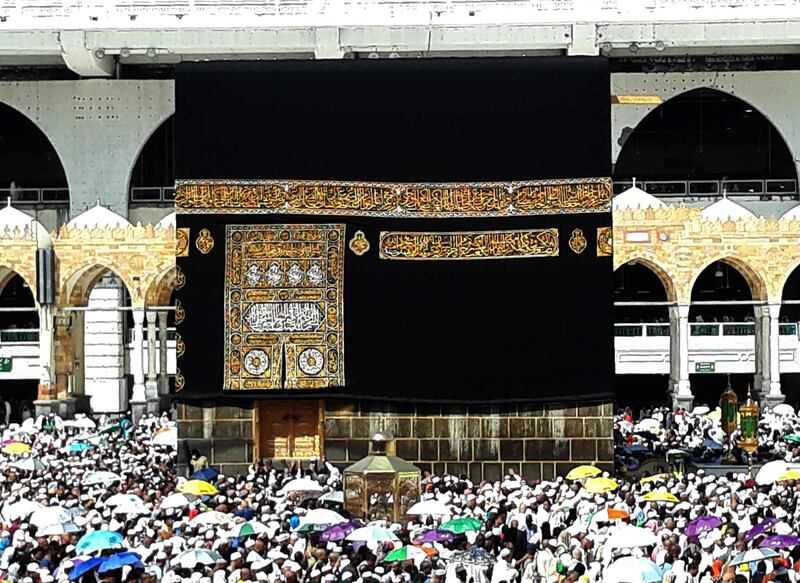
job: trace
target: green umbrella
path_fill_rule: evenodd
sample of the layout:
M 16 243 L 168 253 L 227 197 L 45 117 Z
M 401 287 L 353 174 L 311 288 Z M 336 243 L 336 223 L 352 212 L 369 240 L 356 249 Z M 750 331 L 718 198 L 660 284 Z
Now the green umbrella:
M 784 440 L 792 442 L 795 442 L 800 443 L 800 435 L 792 434 L 784 436 Z
M 420 561 L 428 558 L 427 554 L 420 548 L 413 546 L 404 546 L 400 548 L 392 551 L 384 557 L 383 561 L 388 562 L 412 560 L 418 560 Z
M 440 530 L 447 530 L 457 534 L 461 534 L 468 531 L 479 531 L 484 524 L 479 520 L 474 518 L 461 518 L 448 521 L 440 526 Z

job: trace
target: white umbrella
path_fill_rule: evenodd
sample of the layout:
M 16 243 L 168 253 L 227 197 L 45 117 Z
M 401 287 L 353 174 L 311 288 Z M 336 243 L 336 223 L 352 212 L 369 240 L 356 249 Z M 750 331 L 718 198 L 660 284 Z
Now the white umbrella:
M 660 583 L 662 580 L 662 575 L 656 564 L 646 558 L 626 557 L 616 560 L 603 570 L 603 583 Z
M 634 430 L 639 431 L 659 432 L 661 430 L 661 426 L 660 422 L 655 419 L 651 418 L 647 418 L 640 421 L 634 426 Z
M 93 420 L 85 416 L 78 418 L 74 421 L 75 427 L 83 429 L 96 429 L 97 425 Z
M 72 522 L 73 518 L 72 514 L 65 508 L 58 506 L 52 506 L 39 509 L 32 514 L 29 520 L 30 523 L 38 527 L 43 527 L 60 524 Z
M 190 494 L 176 492 L 168 496 L 161 502 L 160 507 L 162 509 L 181 508 L 190 505 L 196 497 Z
M 83 475 L 82 484 L 86 486 L 105 484 L 110 484 L 121 481 L 122 477 L 113 472 L 107 471 L 90 471 Z
M 196 525 L 200 524 L 205 525 L 227 525 L 231 522 L 233 517 L 227 514 L 217 511 L 209 511 L 199 514 L 189 521 L 191 525 Z
M 652 531 L 644 528 L 627 525 L 622 525 L 610 531 L 610 535 L 605 544 L 605 547 L 610 549 L 614 548 L 618 549 L 633 548 L 654 545 L 658 543 L 658 539 Z
M 105 501 L 106 506 L 115 507 L 124 504 L 143 504 L 143 501 L 138 496 L 131 494 L 120 493 L 110 497 L 110 498 Z
M 177 441 L 178 435 L 177 428 L 173 427 L 169 427 L 161 430 L 156 433 L 151 442 L 154 445 L 171 446 L 177 448 Z
M 764 464 L 757 473 L 755 480 L 758 485 L 769 485 L 774 483 L 788 471 L 789 467 L 785 461 L 781 460 L 776 460 Z
M 366 542 L 395 542 L 399 540 L 397 536 L 394 533 L 387 529 L 375 526 L 366 526 L 354 530 L 345 538 L 348 540 Z
M 342 491 L 334 491 L 322 495 L 319 499 L 320 502 L 328 502 L 334 504 L 343 504 L 344 500 L 343 493 Z
M 82 529 L 74 523 L 70 522 L 66 522 L 64 523 L 49 525 L 38 529 L 36 533 L 36 537 L 59 536 L 72 533 L 80 532 Z
M 760 561 L 781 556 L 778 552 L 768 548 L 759 548 L 755 549 L 751 549 L 737 554 L 728 562 L 728 566 L 736 566 Z
M 118 505 L 114 510 L 114 514 L 135 515 L 142 515 L 149 514 L 151 511 L 146 507 L 142 501 L 135 502 L 129 501 Z
M 29 472 L 46 470 L 47 466 L 43 462 L 38 459 L 31 457 L 26 457 L 10 463 L 10 466 L 23 471 L 29 471 Z
M 442 502 L 435 500 L 427 500 L 416 503 L 407 510 L 406 514 L 411 515 L 420 515 L 439 516 L 452 514 L 452 511 Z
M 343 523 L 348 521 L 346 519 L 335 511 L 324 508 L 317 508 L 309 511 L 305 516 L 300 519 L 300 526 L 306 525 L 327 526 Z
M 7 504 L 4 508 L 2 514 L 8 520 L 13 522 L 13 521 L 26 518 L 36 511 L 44 508 L 44 506 L 37 502 L 27 500 L 23 500 L 12 504 Z
M 181 567 L 188 569 L 194 569 L 197 564 L 211 565 L 222 558 L 220 554 L 216 552 L 202 548 L 195 548 L 183 552 L 177 556 L 176 561 Z
M 315 480 L 308 478 L 300 478 L 288 481 L 278 493 L 280 495 L 285 495 L 292 492 L 299 492 L 319 494 L 323 492 L 322 486 Z
M 796 416 L 795 412 L 793 408 L 790 404 L 786 403 L 781 404 L 777 405 L 773 408 L 773 413 L 777 414 L 777 415 L 793 417 Z
M 704 415 L 710 412 L 710 408 L 707 406 L 698 406 L 694 407 L 691 413 L 694 415 Z

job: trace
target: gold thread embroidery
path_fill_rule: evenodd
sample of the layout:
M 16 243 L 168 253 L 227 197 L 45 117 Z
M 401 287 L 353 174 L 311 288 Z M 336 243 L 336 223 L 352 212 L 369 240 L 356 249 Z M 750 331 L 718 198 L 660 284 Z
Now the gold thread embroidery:
M 370 244 L 362 230 L 358 230 L 354 235 L 349 242 L 349 249 L 358 256 L 362 256 L 370 250 Z
M 183 257 L 188 256 L 189 250 L 190 228 L 176 228 L 176 257 Z
M 185 275 L 180 267 L 181 266 L 176 265 L 176 271 L 175 290 L 179 290 L 183 288 L 186 282 Z
M 504 216 L 599 212 L 609 212 L 612 193 L 610 178 L 588 178 L 582 179 L 527 181 L 504 183 L 435 183 L 427 184 L 393 183 L 258 181 L 177 181 L 176 186 L 176 207 L 183 213 L 265 213 L 412 217 Z
M 176 369 L 175 380 L 175 388 L 176 392 L 184 388 L 185 384 L 185 380 L 184 377 L 180 371 L 180 369 Z
M 550 257 L 559 256 L 558 230 L 554 228 L 547 229 L 476 232 L 381 232 L 380 236 L 379 255 L 380 259 L 401 260 L 457 260 Z
M 612 227 L 609 226 L 605 227 L 597 227 L 597 256 L 611 256 L 613 253 L 613 231 Z
M 344 385 L 343 269 L 345 225 L 228 225 L 226 229 L 225 323 L 225 353 L 224 390 L 325 388 Z
M 213 249 L 214 245 L 214 241 L 209 230 L 204 227 L 199 233 L 195 243 L 196 248 L 203 254 L 207 254 Z
M 185 317 L 185 310 L 182 305 L 179 299 L 176 299 L 175 304 L 175 324 L 178 325 L 184 321 Z
M 176 353 L 177 357 L 183 356 L 185 352 L 185 344 L 180 334 L 178 332 L 176 335 Z
M 573 252 L 577 254 L 581 254 L 585 249 L 587 245 L 587 241 L 582 231 L 579 227 L 573 230 L 573 231 L 569 241 L 569 245 Z

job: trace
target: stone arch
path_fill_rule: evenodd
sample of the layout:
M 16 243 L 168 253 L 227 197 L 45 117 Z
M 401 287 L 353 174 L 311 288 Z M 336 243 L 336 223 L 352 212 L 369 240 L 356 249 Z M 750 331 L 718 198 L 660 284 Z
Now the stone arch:
M 174 111 L 170 111 L 166 112 L 162 112 L 161 116 L 153 124 L 145 138 L 140 142 L 128 170 L 126 182 L 128 196 L 130 196 L 131 186 L 134 170 L 136 167 L 143 152 L 151 140 L 158 131 L 163 128 L 170 119 L 174 119 Z
M 135 306 L 136 291 L 138 288 L 130 275 L 125 272 L 120 266 L 112 264 L 104 264 L 92 262 L 78 267 L 70 275 L 64 278 L 61 291 L 62 305 L 73 306 L 85 306 L 88 302 L 88 297 L 96 283 L 103 277 L 111 273 L 121 279 L 132 302 Z
M 177 267 L 173 265 L 165 269 L 154 278 L 147 290 L 145 297 L 145 306 L 167 306 L 174 289 L 177 272 Z
M 739 147 L 745 149 L 749 158 L 754 161 L 753 166 L 735 178 L 797 178 L 793 155 L 787 138 L 767 115 L 749 101 L 730 91 L 710 86 L 699 86 L 671 95 L 667 100 L 646 112 L 623 138 L 615 158 L 615 176 L 630 178 L 636 176 L 647 178 L 647 174 L 652 172 L 651 178 L 657 179 L 684 180 L 690 177 L 709 179 L 718 179 L 730 174 L 737 175 L 737 166 L 731 165 L 721 148 Z M 681 155 L 675 159 L 683 161 L 672 167 L 665 162 L 676 151 L 668 149 L 672 140 L 663 137 L 664 133 L 693 140 L 698 126 L 704 133 L 707 129 L 732 132 L 733 139 L 716 137 L 713 131 L 709 142 L 704 138 L 697 141 L 700 153 L 690 149 L 687 155 L 686 144 L 680 139 Z M 760 151 L 748 139 L 762 135 L 757 129 L 762 127 L 768 128 L 765 141 L 768 147 Z M 759 163 L 764 164 L 767 171 L 771 171 L 773 162 L 787 166 L 784 172 L 779 172 L 780 176 L 765 175 Z M 703 104 L 709 100 L 722 98 L 726 101 L 725 105 L 715 103 L 713 108 Z M 646 138 L 654 129 L 659 129 L 657 141 Z M 793 176 L 786 176 L 785 172 L 791 172 Z M 700 123 L 696 128 L 692 123 Z
M 614 254 L 614 269 L 615 271 L 629 262 L 633 261 L 646 267 L 656 275 L 663 285 L 666 295 L 668 301 L 677 301 L 678 298 L 674 281 L 667 269 L 661 266 L 657 261 L 643 253 L 633 253 L 629 255 Z
M 735 269 L 743 276 L 749 287 L 753 300 L 758 301 L 766 301 L 768 298 L 766 279 L 763 274 L 746 260 L 737 256 L 731 255 L 719 255 L 721 256 L 706 260 L 701 268 L 692 274 L 688 287 L 688 298 L 691 294 L 700 275 L 709 267 L 717 262 L 725 263 Z
M 11 281 L 17 278 L 27 287 L 30 298 L 30 307 L 35 308 L 35 311 L 10 313 L 6 312 L 0 312 L 0 317 L 7 325 L 9 318 L 14 325 L 20 326 L 23 320 L 27 328 L 29 324 L 33 324 L 37 329 L 39 326 L 39 305 L 36 299 L 36 292 L 30 281 L 24 275 L 5 265 L 0 265 L 0 297 L 2 297 Z
M 50 178 L 55 182 L 63 183 L 64 187 L 68 189 L 70 182 L 64 162 L 65 157 L 58 147 L 56 143 L 46 129 L 36 118 L 29 109 L 5 100 L 0 100 L 0 115 L 10 114 L 24 121 L 24 128 L 31 132 L 30 139 L 40 142 L 52 151 L 58 168 L 53 167 L 54 175 Z M 7 188 L 12 180 L 20 187 L 26 186 L 25 182 L 31 182 L 24 176 L 9 176 L 3 179 L 3 183 L 0 187 Z M 22 140 L 17 140 L 12 150 L 19 151 Z M 19 165 L 19 161 L 11 161 L 12 164 Z M 41 186 L 40 182 L 37 186 Z

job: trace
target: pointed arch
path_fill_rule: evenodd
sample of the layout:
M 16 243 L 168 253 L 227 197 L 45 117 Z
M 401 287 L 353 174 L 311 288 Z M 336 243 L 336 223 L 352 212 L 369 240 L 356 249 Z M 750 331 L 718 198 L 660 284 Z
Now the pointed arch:
M 693 275 L 690 281 L 689 286 L 690 294 L 694 291 L 697 281 L 705 270 L 711 267 L 717 262 L 724 263 L 735 269 L 745 280 L 748 286 L 753 300 L 761 300 L 766 301 L 768 298 L 766 279 L 760 271 L 749 263 L 746 259 L 732 255 L 722 255 L 706 262 L 704 266 Z
M 657 276 L 664 288 L 666 295 L 668 301 L 677 301 L 677 297 L 676 288 L 673 279 L 665 268 L 660 265 L 657 261 L 643 254 L 637 254 L 623 257 L 621 254 L 615 254 L 614 259 L 614 270 L 616 271 L 628 263 L 634 262 L 643 266 L 650 270 Z
M 90 292 L 101 278 L 110 275 L 118 277 L 122 282 L 130 299 L 135 298 L 133 282 L 128 280 L 125 275 L 125 271 L 117 266 L 103 264 L 95 262 L 91 262 L 77 268 L 64 280 L 61 297 L 66 299 L 65 305 L 76 306 L 87 306 Z
M 659 180 L 719 180 L 726 177 L 730 179 L 761 179 L 770 178 L 797 179 L 797 171 L 789 142 L 781 129 L 757 106 L 739 95 L 713 87 L 698 86 L 673 96 L 643 115 L 634 128 L 620 138 L 620 149 L 615 161 L 614 176 L 619 179 L 629 179 L 633 176 L 644 179 Z

